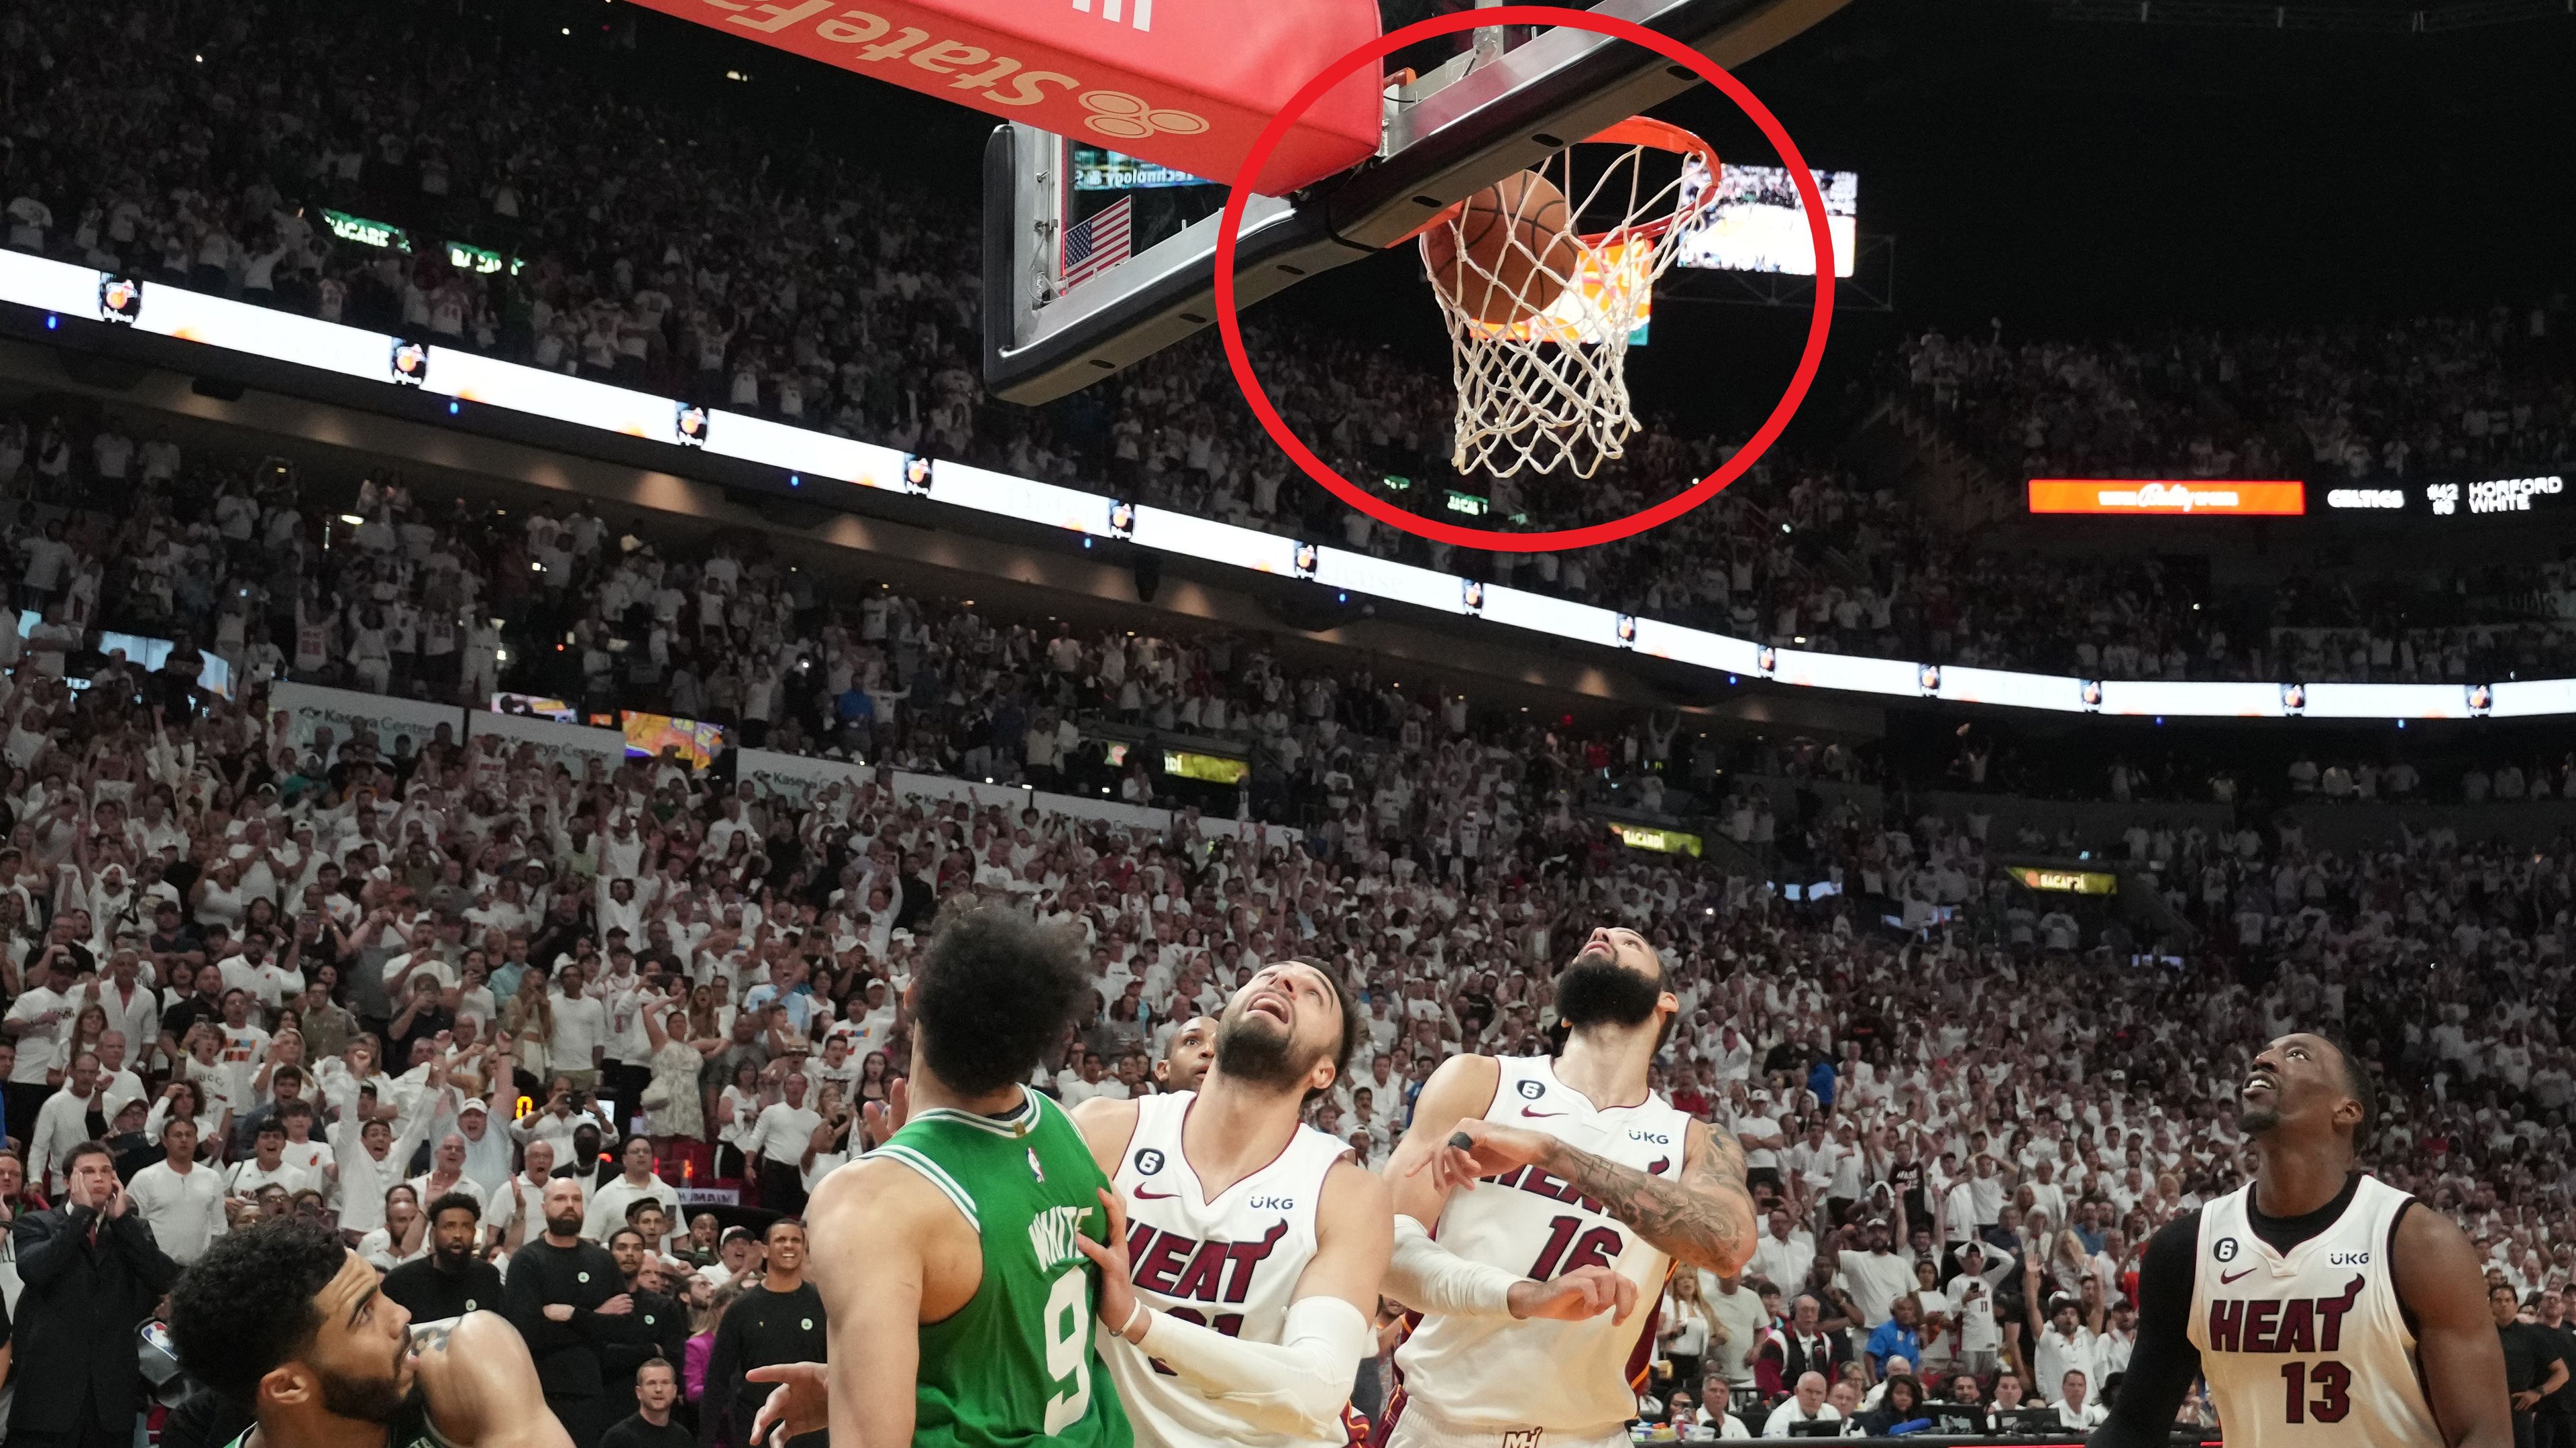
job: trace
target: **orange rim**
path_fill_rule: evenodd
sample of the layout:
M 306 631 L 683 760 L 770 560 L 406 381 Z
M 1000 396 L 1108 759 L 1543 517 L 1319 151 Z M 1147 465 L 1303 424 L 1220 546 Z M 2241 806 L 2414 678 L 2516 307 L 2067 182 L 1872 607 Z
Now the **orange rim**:
M 1696 154 L 1705 156 L 1713 177 L 1722 171 L 1715 149 L 1695 134 L 1670 123 L 1642 116 L 1622 121 L 1577 143 L 1637 146 L 1685 155 Z M 1597 234 L 1575 234 L 1580 243 L 1595 250 L 1625 240 L 1656 240 L 1685 218 L 1678 209 L 1674 214 L 1656 220 L 1616 228 Z M 1453 220 L 1466 207 L 1467 199 L 1447 206 L 1389 245 L 1390 250 L 1416 240 L 1435 226 Z M 1718 188 L 1710 186 L 1689 213 L 1694 216 L 1714 206 Z

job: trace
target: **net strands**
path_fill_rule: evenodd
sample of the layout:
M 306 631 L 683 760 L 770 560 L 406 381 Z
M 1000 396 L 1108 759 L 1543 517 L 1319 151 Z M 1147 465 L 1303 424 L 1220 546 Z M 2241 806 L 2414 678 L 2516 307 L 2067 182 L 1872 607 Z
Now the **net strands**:
M 1466 231 L 1473 214 L 1463 205 L 1433 222 L 1425 235 L 1426 260 L 1434 254 L 1430 232 L 1445 228 L 1447 257 L 1433 288 L 1452 342 L 1456 411 L 1452 467 L 1499 476 L 1560 470 L 1584 479 L 1625 453 L 1628 438 L 1642 428 L 1632 409 L 1623 369 L 1632 334 L 1649 307 L 1653 285 L 1672 265 L 1684 233 L 1716 199 L 1717 158 L 1707 144 L 1675 127 L 1641 117 L 1580 143 L 1608 159 L 1579 190 L 1572 146 L 1535 168 L 1566 200 L 1570 217 L 1618 217 L 1603 231 L 1567 235 L 1531 225 L 1534 209 L 1523 203 L 1501 232 L 1508 239 L 1480 257 Z M 1682 159 L 1677 176 L 1659 183 L 1648 173 L 1649 155 L 1675 153 Z

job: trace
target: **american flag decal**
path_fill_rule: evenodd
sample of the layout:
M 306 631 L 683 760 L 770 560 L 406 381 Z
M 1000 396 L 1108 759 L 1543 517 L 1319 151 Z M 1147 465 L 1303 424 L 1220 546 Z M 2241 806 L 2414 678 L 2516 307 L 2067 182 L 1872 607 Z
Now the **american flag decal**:
M 1062 282 L 1067 291 L 1129 258 L 1133 197 L 1123 195 L 1116 203 L 1064 231 Z

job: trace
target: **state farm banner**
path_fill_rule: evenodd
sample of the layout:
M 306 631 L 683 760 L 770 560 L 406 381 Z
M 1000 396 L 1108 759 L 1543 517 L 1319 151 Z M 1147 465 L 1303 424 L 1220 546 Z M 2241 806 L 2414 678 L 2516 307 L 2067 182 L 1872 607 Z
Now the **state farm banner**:
M 1307 81 L 1379 32 L 1376 0 L 1299 0 L 1290 4 L 1247 4 L 1240 0 L 872 0 L 864 9 L 829 0 L 637 0 L 650 8 L 899 86 L 1215 181 L 1231 183 L 1258 134 Z M 1357 164 L 1377 150 L 1383 129 L 1377 67 L 1363 66 L 1293 124 L 1255 181 L 1258 193 L 1278 196 Z
M 408 753 L 417 754 L 424 745 L 438 738 L 443 727 L 447 742 L 460 740 L 466 711 L 457 706 L 433 704 L 391 696 L 279 680 L 268 687 L 268 706 L 273 717 L 284 716 L 285 738 L 301 753 L 315 750 L 322 731 L 328 730 L 333 752 L 363 731 L 374 736 L 381 758 L 395 756 L 399 740 L 409 739 Z

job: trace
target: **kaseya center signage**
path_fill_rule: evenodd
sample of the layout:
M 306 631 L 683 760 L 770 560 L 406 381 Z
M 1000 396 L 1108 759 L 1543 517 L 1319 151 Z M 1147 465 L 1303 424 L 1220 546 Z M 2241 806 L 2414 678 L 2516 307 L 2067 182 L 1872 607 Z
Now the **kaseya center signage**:
M 2013 867 L 2012 874 L 2026 887 L 2036 891 L 2096 895 L 2109 895 L 2117 892 L 2117 877 L 2113 873 L 2040 867 Z
M 2299 516 L 2306 512 L 2306 488 L 2299 480 L 2256 480 L 2032 479 L 2028 484 L 2028 509 L 2031 514 L 2079 514 L 2149 516 Z

